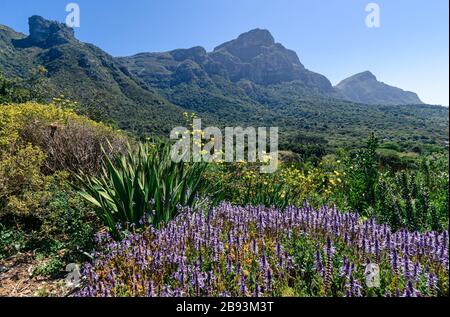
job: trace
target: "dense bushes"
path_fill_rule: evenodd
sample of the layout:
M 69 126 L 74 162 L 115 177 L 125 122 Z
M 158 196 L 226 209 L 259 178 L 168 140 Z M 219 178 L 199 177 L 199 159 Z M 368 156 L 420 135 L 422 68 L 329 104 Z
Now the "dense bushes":
M 430 160 L 422 162 L 420 169 L 416 170 L 403 171 L 395 173 L 385 173 L 380 176 L 380 180 L 376 187 L 377 195 L 377 199 L 373 209 L 374 215 L 379 221 L 390 223 L 394 229 L 404 228 L 424 230 L 431 230 L 440 231 L 448 229 L 449 211 L 449 182 L 447 166 L 444 159 Z
M 31 101 L 45 103 L 50 99 L 49 97 L 52 93 L 53 87 L 47 77 L 48 71 L 44 67 L 40 66 L 31 70 L 29 76 L 25 78 L 16 78 L 12 79 L 3 77 L 0 72 L 0 104 L 9 103 L 23 103 Z
M 43 105 L 32 103 L 17 105 L 1 105 L 0 123 L 0 210 L 13 200 L 17 201 L 26 192 L 38 191 L 46 186 L 49 180 L 47 176 L 59 171 L 76 171 L 80 170 L 94 174 L 99 172 L 103 153 L 107 155 L 122 151 L 126 143 L 125 137 L 105 126 L 76 115 L 72 111 L 63 109 L 50 105 Z M 100 151 L 103 145 L 107 152 Z
M 343 195 L 337 195 L 339 205 L 346 205 L 352 210 L 357 210 L 367 217 L 373 217 L 381 222 L 388 223 L 395 229 L 406 228 L 410 230 L 441 230 L 448 229 L 449 216 L 448 211 L 449 204 L 448 191 L 449 182 L 448 165 L 448 155 L 435 155 L 416 159 L 411 168 L 398 170 L 398 165 L 392 167 L 384 165 L 380 159 L 377 150 L 379 144 L 373 135 L 367 143 L 367 147 L 363 149 L 354 157 L 345 157 L 345 170 L 347 174 L 345 181 Z
M 56 261 L 63 263 L 74 261 L 82 261 L 86 259 L 85 252 L 91 252 L 93 248 L 93 235 L 99 227 L 90 208 L 78 194 L 70 189 L 67 179 L 67 174 L 63 173 L 50 177 L 43 188 L 24 190 L 21 196 L 12 196 L 6 206 L 0 210 L 0 259 L 4 258 L 19 252 L 26 252 L 30 251 L 42 257 L 49 257 L 52 263 Z M 54 269 L 50 274 L 58 274 L 62 268 L 62 265 Z
M 69 184 L 74 180 L 73 171 L 83 171 L 93 174 L 99 173 L 103 156 L 121 152 L 126 148 L 127 137 L 106 126 L 77 115 L 71 110 L 52 105 L 43 105 L 35 103 L 0 105 L 0 259 L 18 252 L 34 251 L 44 257 L 50 257 L 50 268 L 42 267 L 37 271 L 58 273 L 62 267 L 55 264 L 70 261 L 81 261 L 86 259 L 84 253 L 92 250 L 94 232 L 99 228 L 97 220 L 90 207 Z M 106 152 L 101 151 L 103 146 Z
M 223 190 L 224 199 L 235 204 L 242 205 L 250 204 L 255 206 L 262 205 L 269 207 L 273 206 L 282 209 L 289 205 L 301 205 L 306 201 L 315 205 L 320 205 L 329 202 L 332 194 L 338 190 L 342 184 L 342 172 L 335 169 L 339 167 L 334 161 L 331 165 L 329 159 L 325 158 L 317 167 L 310 164 L 296 163 L 281 163 L 278 171 L 273 174 L 259 174 L 259 167 L 255 164 L 238 163 L 215 166 L 209 169 L 206 175 L 207 180 L 214 180 L 219 181 Z
M 344 151 L 338 152 L 337 156 L 325 156 L 319 164 L 299 163 L 282 163 L 278 172 L 270 175 L 260 175 L 256 164 L 241 163 L 204 165 L 192 174 L 183 174 L 181 169 L 184 165 L 178 165 L 171 162 L 168 156 L 168 149 L 162 147 L 152 150 L 148 147 L 141 148 L 138 152 L 119 157 L 112 161 L 107 160 L 104 171 L 100 178 L 84 176 L 85 188 L 84 196 L 97 208 L 99 216 L 117 238 L 116 225 L 130 223 L 137 224 L 144 215 L 150 216 L 155 226 L 168 221 L 176 215 L 175 209 L 178 204 L 192 206 L 207 194 L 212 198 L 225 200 L 238 205 L 247 205 L 285 208 L 289 205 L 302 206 L 306 201 L 315 206 L 328 205 L 335 205 L 343 210 L 357 211 L 365 217 L 373 217 L 381 223 L 388 223 L 395 230 L 405 228 L 412 230 L 443 230 L 447 228 L 448 216 L 448 174 L 445 163 L 435 157 L 422 157 L 423 163 L 417 160 L 414 165 L 420 168 L 399 171 L 383 164 L 378 153 L 378 140 L 373 134 L 367 142 L 367 146 L 352 154 Z M 221 196 L 207 189 L 211 186 L 221 188 Z M 189 187 L 190 197 L 183 196 Z
M 0 151 L 0 214 L 1 212 L 1 208 L 5 206 L 8 200 L 19 195 L 20 195 L 26 191 L 38 190 L 44 186 L 46 182 L 46 178 L 41 173 L 41 168 L 45 155 L 40 149 L 31 145 L 27 145 L 25 146 L 19 146 L 15 149 L 9 148 L 6 150 Z
M 278 172 L 270 175 L 261 175 L 253 164 L 236 163 L 236 164 L 216 166 L 208 171 L 207 178 L 219 181 L 224 190 L 225 200 L 240 205 L 261 205 L 283 209 L 288 205 L 302 206 L 305 201 L 317 207 L 324 205 L 335 205 L 346 211 L 357 211 L 366 218 L 372 217 L 381 223 L 387 223 L 395 230 L 403 228 L 422 231 L 447 229 L 449 217 L 448 212 L 448 185 L 449 180 L 448 167 L 448 155 L 421 156 L 415 159 L 408 169 L 388 165 L 380 158 L 377 139 L 373 134 L 368 140 L 367 145 L 354 153 L 339 150 L 336 155 L 323 156 L 318 164 L 302 163 L 281 163 Z
M 1 106 L 0 121 L 6 121 L 0 129 L 0 135 L 8 136 L 10 145 L 15 146 L 19 144 L 31 144 L 40 148 L 45 154 L 44 166 L 46 174 L 64 170 L 74 172 L 81 170 L 94 174 L 99 173 L 102 160 L 104 154 L 109 155 L 115 152 L 121 152 L 125 150 L 127 141 L 126 137 L 106 126 L 77 115 L 71 110 L 62 108 L 52 105 L 43 105 L 33 103 Z M 103 146 L 106 152 L 101 151 Z
M 108 249 L 100 258 L 106 266 L 91 267 L 88 287 L 80 294 L 95 295 L 176 295 L 173 290 L 178 290 L 184 295 L 297 295 L 301 296 L 418 295 L 436 296 L 448 293 L 448 281 L 443 276 L 448 258 L 435 258 L 448 251 L 448 216 L 449 197 L 448 154 L 410 156 L 411 164 L 403 165 L 394 160 L 383 158 L 377 139 L 372 135 L 365 146 L 355 152 L 340 150 L 334 155 L 316 156 L 310 161 L 280 163 L 280 168 L 275 174 L 260 175 L 256 164 L 237 163 L 231 164 L 175 163 L 171 160 L 169 144 L 129 144 L 126 135 L 76 114 L 63 103 L 50 105 L 26 104 L 0 106 L 0 259 L 22 252 L 33 252 L 41 264 L 33 269 L 35 274 L 58 276 L 66 263 L 85 261 L 94 247 L 94 233 L 107 231 L 116 240 L 124 239 L 123 243 L 109 244 L 130 257 L 129 248 L 135 244 L 138 251 L 132 254 L 131 261 L 140 261 L 147 251 L 159 252 L 161 258 L 168 259 L 162 245 L 153 242 L 159 237 L 166 242 L 175 237 L 166 230 L 176 230 L 181 237 L 192 232 L 187 249 L 190 263 L 185 272 L 172 271 L 172 266 L 152 266 L 138 277 L 115 272 Z M 408 237 L 422 237 L 439 248 L 439 254 L 427 249 L 433 259 L 415 257 L 409 258 L 402 245 L 389 245 L 392 237 L 413 244 Z M 359 289 L 363 279 L 364 264 L 369 260 L 378 262 L 383 270 L 382 289 Z M 117 288 L 99 288 L 90 277 L 112 272 L 116 275 Z M 219 282 L 200 289 L 199 281 L 207 279 L 213 265 L 220 262 L 222 266 L 216 276 Z M 375 233 L 366 241 L 361 233 L 352 238 L 344 233 L 353 232 L 350 223 L 363 232 L 369 227 L 383 235 L 380 241 Z M 199 243 L 209 225 L 219 235 L 203 248 Z M 393 258 L 401 253 L 406 269 L 402 274 Z M 175 280 L 189 271 L 193 282 Z M 131 270 L 130 263 L 119 257 L 116 262 Z M 413 260 L 423 272 L 408 271 Z M 249 234 L 261 240 L 258 245 L 250 245 Z M 151 282 L 167 288 L 149 290 Z M 258 263 L 266 256 L 270 265 Z M 407 281 L 411 274 L 416 274 L 416 281 Z M 216 206 L 218 200 L 233 203 Z M 383 150 L 396 151 L 393 144 Z M 148 282 L 142 289 L 135 283 Z M 333 205 L 348 213 L 338 213 Z M 353 262 L 353 275 L 347 273 Z M 383 250 L 376 251 L 377 240 Z M 329 205 L 317 211 L 311 208 Z M 183 206 L 185 213 L 177 218 Z M 293 228 L 292 236 L 284 234 Z
M 378 139 L 372 134 L 367 143 L 367 147 L 359 151 L 354 158 L 350 159 L 347 163 L 347 183 L 351 186 L 346 186 L 346 193 L 349 205 L 355 210 L 360 211 L 364 211 L 369 207 L 374 205 L 375 201 L 375 187 L 379 179 L 379 164 L 376 151 L 378 147 Z

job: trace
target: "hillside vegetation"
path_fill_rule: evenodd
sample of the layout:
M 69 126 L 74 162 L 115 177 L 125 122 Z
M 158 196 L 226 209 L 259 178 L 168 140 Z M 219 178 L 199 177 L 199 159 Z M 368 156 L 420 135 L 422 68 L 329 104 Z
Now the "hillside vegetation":
M 448 296 L 449 288 L 449 197 L 448 108 L 428 105 L 366 105 L 343 100 L 325 77 L 305 69 L 295 53 L 276 43 L 268 31 L 249 32 L 208 52 L 199 48 L 115 59 L 92 45 L 76 41 L 72 30 L 59 23 L 32 16 L 29 37 L 0 25 L 0 296 L 250 296 L 259 297 L 280 296 L 379 297 Z M 168 132 L 176 125 L 191 127 L 191 120 L 200 115 L 205 124 L 280 127 L 280 163 L 274 174 L 259 174 L 260 163 L 173 162 Z M 375 264 L 380 268 L 380 285 L 369 285 L 364 272 Z M 193 135 L 202 131 L 188 131 Z
M 282 148 L 308 156 L 333 152 L 337 147 L 358 148 L 371 132 L 376 132 L 382 141 L 400 142 L 406 153 L 423 146 L 427 150 L 444 145 L 448 140 L 448 109 L 439 106 L 417 105 L 390 105 L 406 103 L 402 99 L 391 96 L 387 106 L 382 99 L 371 99 L 370 105 L 345 101 L 339 89 L 333 87 L 326 77 L 308 70 L 301 62 L 296 53 L 275 42 L 269 31 L 256 29 L 243 34 L 236 39 L 220 45 L 211 53 L 200 47 L 188 49 L 179 49 L 163 53 L 144 53 L 129 57 L 115 58 L 91 44 L 87 44 L 77 40 L 72 30 L 59 23 L 34 16 L 30 18 L 30 35 L 26 36 L 5 26 L 0 27 L 0 71 L 6 78 L 25 84 L 27 90 L 40 90 L 40 101 L 46 102 L 61 94 L 72 100 L 79 102 L 77 112 L 108 123 L 113 122 L 122 129 L 130 131 L 140 136 L 161 136 L 167 138 L 171 129 L 183 123 L 183 112 L 195 112 L 203 121 L 205 125 L 226 126 L 280 126 Z M 37 83 L 44 89 L 34 89 Z
M 95 175 L 100 172 L 103 156 L 125 151 L 129 137 L 106 126 L 77 115 L 73 111 L 54 104 L 44 105 L 35 103 L 0 105 L 0 260 L 17 253 L 33 251 L 36 257 L 50 258 L 50 262 L 43 261 L 41 266 L 35 267 L 36 274 L 52 275 L 63 270 L 65 262 L 80 261 L 85 258 L 84 252 L 93 248 L 93 236 L 98 223 L 89 207 L 70 185 L 74 174 L 82 171 Z
M 67 288 L 61 285 L 36 289 L 34 295 L 47 296 L 75 292 L 75 296 L 183 296 L 187 295 L 292 296 L 438 296 L 448 294 L 448 155 L 436 154 L 418 157 L 406 169 L 380 160 L 377 140 L 373 135 L 364 148 L 356 153 L 340 152 L 336 155 L 322 157 L 319 163 L 282 163 L 278 173 L 265 176 L 258 174 L 258 166 L 253 164 L 176 164 L 170 161 L 165 143 L 137 145 L 137 141 L 121 132 L 76 114 L 64 103 L 43 104 L 33 103 L 0 105 L 0 261 L 9 266 L 10 260 L 24 255 L 27 263 L 32 263 L 32 279 L 43 278 L 57 281 L 62 278 L 67 263 L 85 263 L 86 283 Z M 164 243 L 166 232 L 175 232 L 195 237 L 185 247 L 187 262 L 179 263 L 166 258 L 167 265 L 157 266 L 154 257 L 164 257 L 179 246 Z M 364 262 L 369 261 L 380 264 L 383 271 L 382 287 L 377 289 L 366 288 L 363 284 Z M 138 266 L 144 273 L 122 280 L 114 264 L 123 260 L 124 273 Z M 195 244 L 205 232 L 214 235 L 204 247 Z M 6 294 L 10 281 L 7 274 L 2 277 L 2 294 Z M 372 231 L 373 239 L 358 233 Z M 408 254 L 401 240 L 409 241 Z M 117 248 L 114 258 L 110 256 L 111 248 Z M 336 206 L 317 210 L 321 205 Z M 206 218 L 212 227 L 206 231 Z M 156 240 L 161 249 L 153 249 Z M 6 266 L 6 272 L 15 268 Z M 213 270 L 213 263 L 220 265 Z

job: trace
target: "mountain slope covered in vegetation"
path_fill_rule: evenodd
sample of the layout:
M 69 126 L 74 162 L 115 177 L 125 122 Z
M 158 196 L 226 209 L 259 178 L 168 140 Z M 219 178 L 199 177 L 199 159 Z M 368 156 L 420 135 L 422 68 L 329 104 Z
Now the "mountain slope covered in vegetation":
M 327 79 L 306 69 L 295 54 L 276 43 L 268 32 L 261 30 L 247 33 L 209 53 L 200 48 L 116 59 L 96 47 L 76 41 L 72 30 L 58 23 L 32 16 L 29 37 L 0 25 L 0 238 L 0 296 L 150 296 L 305 296 L 360 297 L 407 296 L 448 297 L 449 196 L 448 109 L 429 105 L 371 105 L 341 100 Z M 142 136 L 165 136 L 176 123 L 197 117 L 188 111 L 196 111 L 208 124 L 280 126 L 282 149 L 293 151 L 280 151 L 277 170 L 270 174 L 260 174 L 261 162 L 177 162 L 172 159 L 170 141 Z M 366 281 L 367 263 L 377 264 L 380 270 L 380 284 L 375 287 Z M 202 131 L 194 130 L 186 134 L 197 135 Z
M 75 38 L 73 30 L 62 24 L 35 16 L 30 18 L 30 36 L 21 34 L 5 26 L 0 26 L 0 71 L 7 78 L 36 76 L 35 69 L 39 69 L 46 85 L 40 92 L 49 98 L 62 95 L 79 102 L 79 107 L 87 114 L 103 121 L 114 120 L 120 128 L 142 135 L 156 135 L 167 137 L 171 129 L 183 123 L 183 112 L 195 112 L 207 125 L 230 126 L 280 126 L 282 147 L 299 153 L 310 152 L 324 153 L 337 147 L 359 147 L 371 131 L 377 132 L 382 140 L 407 143 L 407 151 L 417 146 L 441 146 L 448 141 L 448 109 L 436 106 L 392 106 L 345 101 L 340 89 L 334 88 L 326 77 L 308 70 L 301 62 L 296 53 L 277 43 L 268 31 L 258 29 L 242 34 L 236 39 L 220 45 L 211 53 L 200 47 L 181 49 L 163 53 L 144 53 L 129 57 L 114 58 L 94 45 L 82 43 Z M 33 87 L 37 86 L 34 82 L 27 85 Z
M 144 131 L 159 134 L 170 132 L 169 127 L 182 122 L 182 110 L 168 102 L 155 92 L 147 88 L 136 78 L 118 64 L 114 58 L 95 46 L 83 43 L 75 39 L 73 31 L 64 24 L 46 20 L 38 16 L 34 16 L 29 19 L 30 35 L 26 36 L 5 27 L 0 27 L 0 71 L 9 77 L 25 77 L 30 76 L 32 70 L 40 66 L 45 68 L 47 77 L 49 81 L 49 87 L 56 96 L 63 94 L 87 106 L 91 106 L 101 110 L 107 116 L 117 121 L 121 128 L 139 132 Z

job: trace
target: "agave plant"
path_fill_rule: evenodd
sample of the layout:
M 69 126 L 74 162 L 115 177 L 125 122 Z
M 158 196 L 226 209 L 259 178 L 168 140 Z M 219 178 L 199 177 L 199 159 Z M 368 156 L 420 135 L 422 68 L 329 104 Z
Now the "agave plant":
M 193 207 L 206 192 L 212 187 L 201 179 L 207 167 L 207 163 L 176 163 L 171 160 L 170 151 L 170 146 L 160 143 L 156 144 L 140 144 L 136 151 L 129 150 L 127 155 L 119 155 L 111 159 L 106 156 L 100 177 L 79 175 L 78 179 L 83 186 L 79 188 L 81 195 L 95 206 L 99 217 L 109 229 L 115 238 L 120 238 L 119 227 L 125 224 L 138 224 L 145 217 L 156 227 L 173 219 L 177 214 L 178 206 Z

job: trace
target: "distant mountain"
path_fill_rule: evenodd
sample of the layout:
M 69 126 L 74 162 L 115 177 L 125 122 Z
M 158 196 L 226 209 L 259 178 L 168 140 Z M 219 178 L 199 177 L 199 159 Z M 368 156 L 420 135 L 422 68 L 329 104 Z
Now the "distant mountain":
M 374 104 L 397 105 L 404 104 L 408 105 L 419 104 L 423 104 L 416 93 L 405 91 L 399 88 L 391 86 L 377 80 L 377 79 L 371 72 L 367 71 L 355 75 L 348 78 L 339 83 L 336 87 L 342 94 L 344 98 L 351 101 L 369 104 Z
M 416 107 L 408 106 L 394 107 L 381 104 L 371 105 L 349 102 L 339 88 L 334 87 L 326 77 L 308 70 L 301 62 L 296 53 L 275 42 L 269 30 L 255 29 L 239 36 L 235 39 L 220 45 L 210 52 L 199 46 L 188 49 L 179 49 L 162 53 L 143 53 L 128 57 L 119 58 L 120 63 L 152 88 L 156 89 L 171 102 L 184 108 L 195 111 L 202 117 L 212 117 L 221 124 L 265 125 L 279 125 L 283 134 L 282 143 L 299 152 L 312 150 L 304 150 L 308 143 L 316 144 L 329 141 L 333 145 L 338 144 L 352 147 L 358 135 L 366 135 L 373 131 L 385 136 L 387 140 L 393 140 L 396 133 L 412 133 L 407 138 L 414 141 L 420 138 L 412 128 L 422 125 L 424 121 L 432 122 L 448 132 L 447 119 L 438 117 L 449 112 L 439 107 L 427 106 Z M 439 138 L 447 138 L 444 131 Z
M 48 70 L 48 78 L 56 91 L 84 103 L 96 103 L 108 110 L 108 115 L 117 121 L 123 129 L 151 132 L 161 134 L 170 131 L 168 123 L 177 124 L 181 123 L 183 110 L 164 99 L 156 92 L 150 89 L 124 68 L 111 56 L 95 46 L 90 44 L 83 43 L 74 38 L 74 32 L 64 24 L 47 20 L 38 16 L 34 16 L 29 19 L 29 36 L 18 33 L 7 27 L 0 25 L 0 72 L 10 77 L 26 77 L 34 67 L 43 66 Z
M 308 70 L 301 62 L 296 53 L 275 42 L 269 31 L 258 29 L 242 34 L 238 38 L 220 45 L 210 52 L 201 47 L 182 49 L 161 53 L 143 53 L 128 57 L 114 58 L 96 46 L 78 41 L 74 36 L 73 30 L 60 23 L 34 16 L 29 19 L 30 31 L 29 37 L 0 24 L 0 72 L 7 77 L 27 77 L 37 66 L 44 66 L 48 71 L 47 77 L 56 93 L 61 93 L 83 104 L 99 106 L 124 129 L 135 132 L 168 137 L 171 128 L 184 124 L 183 113 L 191 110 L 203 119 L 204 125 L 227 126 L 280 127 L 280 142 L 281 148 L 320 156 L 325 148 L 358 146 L 371 132 L 376 132 L 385 140 L 398 140 L 410 144 L 420 143 L 442 144 L 448 140 L 448 108 L 426 105 L 404 106 L 371 105 L 344 100 L 344 97 L 355 100 L 353 95 L 346 96 L 353 81 L 347 81 L 334 88 L 326 77 Z M 371 87 L 375 84 L 373 80 L 360 78 L 360 82 L 366 82 Z M 417 103 L 417 100 L 403 100 L 399 103 Z M 393 97 L 385 98 L 384 102 L 393 103 Z
M 153 88 L 173 103 L 189 110 L 195 111 L 203 116 L 208 116 L 224 124 L 230 124 L 238 120 L 242 123 L 250 123 L 257 120 L 261 123 L 287 119 L 280 117 L 279 113 L 273 111 L 273 107 L 268 107 L 263 104 L 268 100 L 263 100 L 264 92 L 273 86 L 284 85 L 295 87 L 295 95 L 313 96 L 342 97 L 325 76 L 310 71 L 303 66 L 296 53 L 275 42 L 274 38 L 268 30 L 255 29 L 239 36 L 238 38 L 220 45 L 210 52 L 199 46 L 188 49 L 179 49 L 162 53 L 142 53 L 134 56 L 118 58 L 118 61 L 134 75 Z M 283 102 L 279 99 L 273 102 L 278 104 Z
M 209 53 L 202 47 L 194 47 L 190 49 L 180 49 L 164 53 L 148 53 L 122 58 L 121 61 L 134 73 L 150 84 L 162 87 L 175 86 L 181 83 L 199 83 L 205 85 L 215 81 L 215 76 L 236 83 L 243 81 L 249 81 L 255 84 L 264 85 L 277 84 L 285 82 L 299 81 L 307 88 L 314 89 L 323 93 L 333 93 L 334 90 L 329 80 L 324 76 L 310 71 L 305 68 L 294 51 L 288 49 L 276 42 L 268 30 L 255 29 L 241 35 L 236 39 L 223 44 L 215 48 L 213 52 Z

